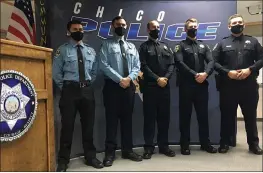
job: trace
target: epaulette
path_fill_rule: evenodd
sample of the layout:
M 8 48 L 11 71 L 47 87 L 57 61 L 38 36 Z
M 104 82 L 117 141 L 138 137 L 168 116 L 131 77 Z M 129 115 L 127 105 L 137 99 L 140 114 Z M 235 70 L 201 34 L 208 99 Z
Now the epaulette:
M 90 47 L 90 45 L 86 43 L 83 43 L 84 45 Z
M 251 37 L 253 36 L 247 35 L 243 35 L 246 36 Z
M 229 38 L 229 36 L 228 36 L 226 37 L 222 38 L 225 39 Z
M 68 42 L 67 42 L 63 44 L 58 47 L 59 50 L 60 48 L 69 44 Z

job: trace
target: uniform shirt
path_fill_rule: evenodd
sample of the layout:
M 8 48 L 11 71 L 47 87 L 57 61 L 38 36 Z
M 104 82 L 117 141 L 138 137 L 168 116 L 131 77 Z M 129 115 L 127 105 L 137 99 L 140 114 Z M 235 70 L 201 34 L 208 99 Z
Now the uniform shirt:
M 242 35 L 239 37 L 235 37 L 231 35 L 222 39 L 218 44 L 216 44 L 213 50 L 213 56 L 215 60 L 216 64 L 215 63 L 215 68 L 221 75 L 226 76 L 230 70 L 235 70 L 249 68 L 254 76 L 258 74 L 258 72 L 263 65 L 263 49 L 257 39 L 247 35 Z
M 65 80 L 74 81 L 79 82 L 79 72 L 78 65 L 77 48 L 77 43 L 71 40 L 69 42 L 64 44 L 59 47 L 55 55 L 53 62 L 53 78 L 55 82 L 58 86 L 60 88 L 62 88 L 64 79 Z M 80 46 L 83 55 L 83 59 L 85 68 L 85 79 L 91 81 L 91 83 L 95 80 L 97 72 L 97 66 L 96 53 L 94 49 L 89 46 L 89 45 L 82 42 L 81 41 Z
M 187 39 L 182 41 L 177 45 L 176 46 L 174 51 L 175 53 L 175 62 L 178 69 L 181 77 L 184 77 L 183 81 L 195 81 L 195 77 L 197 73 L 200 73 L 205 72 L 209 75 L 211 75 L 213 71 L 214 67 L 214 61 L 212 55 L 212 53 L 208 45 L 205 44 L 198 40 L 192 40 L 188 38 Z M 207 67 L 205 69 L 205 62 L 207 63 Z
M 127 59 L 129 75 L 128 76 L 124 76 L 123 67 L 123 59 L 119 42 L 121 40 L 117 38 L 110 38 L 108 39 L 103 41 L 102 44 L 99 54 L 100 64 L 100 68 L 103 72 L 106 79 L 111 79 L 117 83 L 119 83 L 120 82 L 122 78 L 129 77 L 133 80 L 137 78 L 140 68 L 140 64 L 138 52 L 134 44 L 126 41 L 122 39 L 124 43 L 125 53 Z
M 146 82 L 152 82 L 156 83 L 159 77 L 165 77 L 169 79 L 170 79 L 174 70 L 174 59 L 172 51 L 165 43 L 150 39 L 142 44 L 141 44 L 139 52 L 141 64 L 141 70 L 143 73 L 145 83 Z

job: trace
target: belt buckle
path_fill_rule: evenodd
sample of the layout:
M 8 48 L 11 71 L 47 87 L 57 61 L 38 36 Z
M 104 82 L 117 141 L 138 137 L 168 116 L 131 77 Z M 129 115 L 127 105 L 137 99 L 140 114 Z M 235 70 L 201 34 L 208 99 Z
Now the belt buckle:
M 78 83 L 80 84 L 80 88 L 82 88 L 86 87 L 86 84 L 82 82 Z

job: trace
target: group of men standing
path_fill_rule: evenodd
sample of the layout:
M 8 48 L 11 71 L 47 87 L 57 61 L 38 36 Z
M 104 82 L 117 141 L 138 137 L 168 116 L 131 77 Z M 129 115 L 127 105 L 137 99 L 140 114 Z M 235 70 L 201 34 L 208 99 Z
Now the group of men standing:
M 144 159 L 150 159 L 154 153 L 155 121 L 158 129 L 157 141 L 159 152 L 169 157 L 175 157 L 175 152 L 169 148 L 168 134 L 170 119 L 170 79 L 176 68 L 177 76 L 177 86 L 179 86 L 180 140 L 181 154 L 190 156 L 190 122 L 193 104 L 195 108 L 199 127 L 199 136 L 201 149 L 209 153 L 216 153 L 217 149 L 210 144 L 208 118 L 208 83 L 207 79 L 215 69 L 218 73 L 216 77 L 217 87 L 220 93 L 221 127 L 221 138 L 219 152 L 226 153 L 231 145 L 231 136 L 235 135 L 235 119 L 238 105 L 240 105 L 244 117 L 249 149 L 254 154 L 263 154 L 258 144 L 259 143 L 256 120 L 256 115 L 258 99 L 258 85 L 256 80 L 259 70 L 263 65 L 263 49 L 255 38 L 243 34 L 244 22 L 242 16 L 234 15 L 229 18 L 228 24 L 232 34 L 219 42 L 212 51 L 208 45 L 196 39 L 198 28 L 198 21 L 193 18 L 187 20 L 185 24 L 186 39 L 177 44 L 173 50 L 165 43 L 159 41 L 159 22 L 152 20 L 147 25 L 147 30 L 149 34 L 149 39 L 141 45 L 138 53 L 134 44 L 126 41 L 124 37 L 127 26 L 126 21 L 119 15 L 112 20 L 112 29 L 113 37 L 103 41 L 98 55 L 90 46 L 82 42 L 84 32 L 80 21 L 73 20 L 68 23 L 67 30 L 70 41 L 64 44 L 57 50 L 53 63 L 53 79 L 62 91 L 59 105 L 62 123 L 57 171 L 66 171 L 69 162 L 75 119 L 77 111 L 80 113 L 82 129 L 82 140 L 86 164 L 98 168 L 113 165 L 117 144 L 116 139 L 118 123 L 120 120 L 122 158 L 137 161 Z M 96 150 L 93 144 L 93 128 L 95 116 L 95 103 L 93 82 L 99 69 L 103 72 L 105 80 L 103 91 L 103 97 L 105 109 L 106 126 L 105 156 L 102 164 L 96 157 Z M 143 74 L 141 80 L 143 96 L 144 126 L 143 132 L 145 141 L 143 157 L 133 151 L 132 118 L 135 92 L 136 88 L 133 81 L 137 79 L 140 70 Z

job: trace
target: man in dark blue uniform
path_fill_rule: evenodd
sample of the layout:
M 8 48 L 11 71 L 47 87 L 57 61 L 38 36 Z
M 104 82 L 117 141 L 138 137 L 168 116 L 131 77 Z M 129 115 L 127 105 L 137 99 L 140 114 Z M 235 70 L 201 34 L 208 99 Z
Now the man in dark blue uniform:
M 93 130 L 95 115 L 95 101 L 93 89 L 91 85 L 96 78 L 97 70 L 97 65 L 96 54 L 93 48 L 82 42 L 84 32 L 80 21 L 74 20 L 67 23 L 68 36 L 70 36 L 70 41 L 59 47 L 53 61 L 53 78 L 55 82 L 62 91 L 59 105 L 61 116 L 61 121 L 62 125 L 60 137 L 60 147 L 58 155 L 58 163 L 57 172 L 63 172 L 67 170 L 69 161 L 75 120 L 77 111 L 80 113 L 82 130 L 82 140 L 84 151 L 85 163 L 96 168 L 102 168 L 103 164 L 96 158 L 96 150 L 93 144 Z
M 154 151 L 154 145 L 153 141 L 155 133 L 155 123 L 157 120 L 158 132 L 157 139 L 159 150 L 158 152 L 170 157 L 174 157 L 175 155 L 174 151 L 171 150 L 168 145 L 168 134 L 170 119 L 170 88 L 169 81 L 173 73 L 174 69 L 174 59 L 172 50 L 165 43 L 158 41 L 160 27 L 158 21 L 151 21 L 147 24 L 147 28 L 149 35 L 149 39 L 140 46 L 140 50 L 139 52 L 141 64 L 141 70 L 143 73 L 143 98 L 144 120 L 144 136 L 145 144 L 144 149 L 145 151 L 143 155 L 144 159 L 150 159 Z
M 194 105 L 196 112 L 198 122 L 199 126 L 199 138 L 201 145 L 201 149 L 209 153 L 215 153 L 218 151 L 210 144 L 209 135 L 208 110 L 208 84 L 207 77 L 212 74 L 214 66 L 214 62 L 212 56 L 209 46 L 196 39 L 197 29 L 198 24 L 196 19 L 192 18 L 186 21 L 185 26 L 185 30 L 187 34 L 187 38 L 179 43 L 175 48 L 175 62 L 178 69 L 177 77 L 179 88 L 179 112 L 180 126 L 181 138 L 180 136 L 181 153 L 184 155 L 190 155 L 189 142 L 190 144 L 190 126 L 192 110 L 192 105 Z M 207 68 L 205 68 L 205 61 L 207 64 Z
M 238 105 L 240 106 L 244 117 L 247 136 L 247 142 L 249 146 L 249 150 L 253 153 L 259 155 L 263 153 L 259 146 L 259 142 L 256 119 L 257 115 L 257 108 L 259 96 L 258 91 L 259 86 L 256 79 L 259 71 L 263 64 L 263 50 L 257 39 L 243 34 L 244 24 L 243 17 L 237 14 L 230 17 L 228 23 L 232 34 L 216 44 L 213 50 L 213 54 L 215 61 L 215 68 L 219 73 L 216 79 L 217 84 L 220 94 L 221 125 L 221 138 L 219 150 L 220 153 L 226 153 L 229 149 L 229 145 L 231 145 L 231 137 L 236 136 L 235 127 Z

